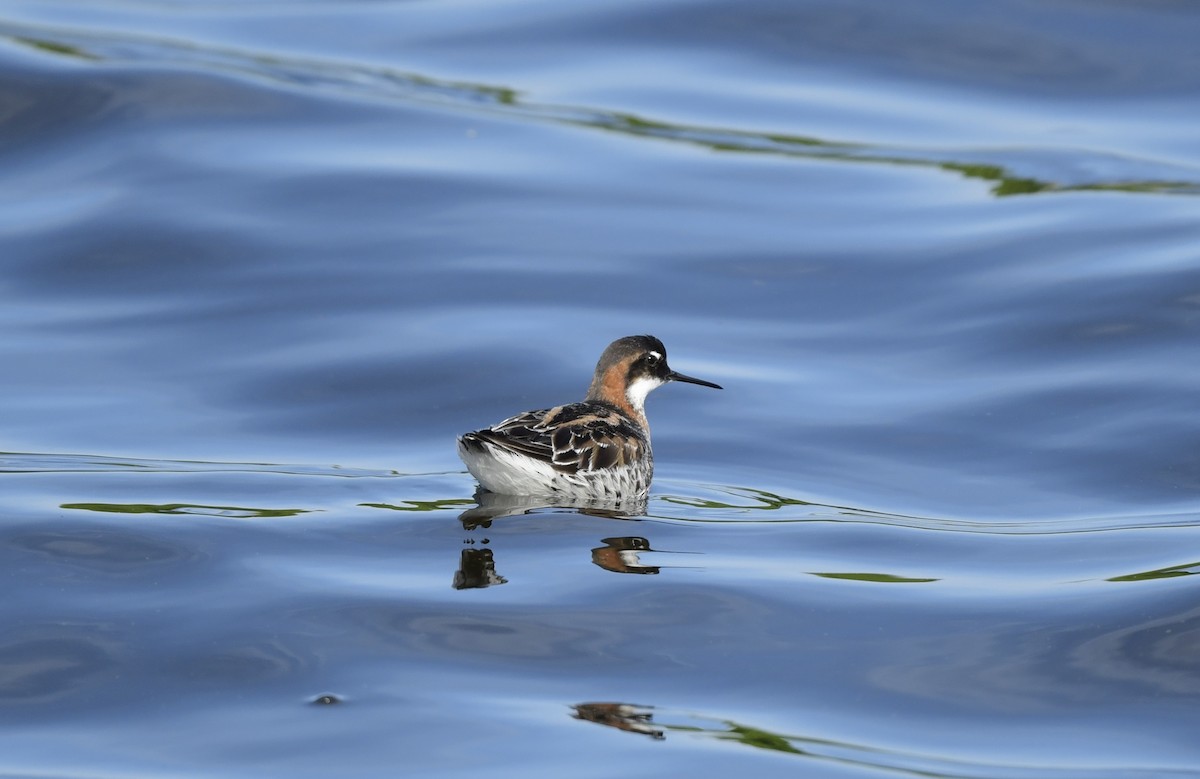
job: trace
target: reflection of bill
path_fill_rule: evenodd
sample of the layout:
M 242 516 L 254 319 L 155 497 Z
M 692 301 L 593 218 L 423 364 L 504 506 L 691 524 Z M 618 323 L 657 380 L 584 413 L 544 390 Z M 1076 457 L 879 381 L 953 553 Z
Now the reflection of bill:
M 639 574 L 658 574 L 661 567 L 654 565 L 643 565 L 639 558 L 639 552 L 652 551 L 648 539 L 640 537 L 615 537 L 602 539 L 605 546 L 594 548 L 591 553 L 593 563 L 602 568 L 616 573 Z
M 574 711 L 572 716 L 577 719 L 592 722 L 630 732 L 647 735 L 657 740 L 665 739 L 663 730 L 655 727 L 652 722 L 653 716 L 649 707 L 621 703 L 603 702 L 577 704 L 572 707 Z
M 483 588 L 506 583 L 508 580 L 496 573 L 492 550 L 488 549 L 464 549 L 461 553 L 459 569 L 455 572 L 453 586 L 456 590 Z

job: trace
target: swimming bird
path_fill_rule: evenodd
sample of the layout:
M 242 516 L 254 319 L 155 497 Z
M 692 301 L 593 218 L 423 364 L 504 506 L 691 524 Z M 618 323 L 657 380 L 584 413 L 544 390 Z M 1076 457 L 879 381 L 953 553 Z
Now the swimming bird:
M 649 428 L 643 407 L 648 392 L 672 380 L 720 389 L 719 385 L 675 372 L 668 365 L 665 347 L 659 339 L 648 334 L 620 338 L 609 345 L 600 357 L 584 401 L 517 414 L 491 427 L 463 434 L 458 439 L 458 454 L 484 490 L 507 495 L 531 495 L 616 500 L 647 494 L 654 470 Z

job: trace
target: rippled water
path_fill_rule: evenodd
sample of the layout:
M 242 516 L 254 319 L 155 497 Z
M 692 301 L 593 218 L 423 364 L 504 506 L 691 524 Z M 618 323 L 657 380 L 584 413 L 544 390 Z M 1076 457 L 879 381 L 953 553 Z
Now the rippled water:
M 0 473 L 0 722 L 0 776 L 695 776 L 1200 777 L 1194 722 L 1200 698 L 1200 446 L 1200 46 L 1200 10 L 1185 2 L 547 2 L 16 2 L 0 12 Z M 632 513 L 477 500 L 452 438 L 518 411 L 580 398 L 599 352 L 613 338 L 642 331 L 662 337 L 678 370 L 722 383 L 724 392 L 669 385 L 649 400 L 658 475 L 649 502 Z

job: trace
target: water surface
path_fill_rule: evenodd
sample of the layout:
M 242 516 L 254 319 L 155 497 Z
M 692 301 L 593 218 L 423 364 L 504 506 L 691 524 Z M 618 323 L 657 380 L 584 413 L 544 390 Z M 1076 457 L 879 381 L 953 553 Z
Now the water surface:
M 16 776 L 663 775 L 1050 777 L 1200 776 L 1192 723 L 1200 689 L 1195 547 L 1200 519 L 1200 201 L 1199 14 L 1188 3 L 659 3 L 431 2 L 79 3 L 13 1 L 0 14 L 0 327 L 0 567 L 10 582 L 0 613 L 0 774 Z M 649 400 L 658 474 L 648 504 L 624 515 L 534 504 L 478 507 L 452 437 L 516 412 L 579 398 L 606 343 L 640 331 L 663 338 L 675 369 L 723 384 L 724 392 L 668 385 Z

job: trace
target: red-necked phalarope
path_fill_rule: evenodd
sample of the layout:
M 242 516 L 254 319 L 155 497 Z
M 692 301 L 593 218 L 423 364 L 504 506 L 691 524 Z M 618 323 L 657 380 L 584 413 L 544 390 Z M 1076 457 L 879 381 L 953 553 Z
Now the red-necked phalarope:
M 468 433 L 458 437 L 458 452 L 468 469 L 487 491 L 509 495 L 559 495 L 617 500 L 647 493 L 653 473 L 653 459 L 644 402 L 648 392 L 672 380 L 721 389 L 720 385 L 674 372 L 667 364 L 665 346 L 653 335 L 623 337 L 609 345 L 600 358 L 585 401 L 519 414 L 488 428 Z

